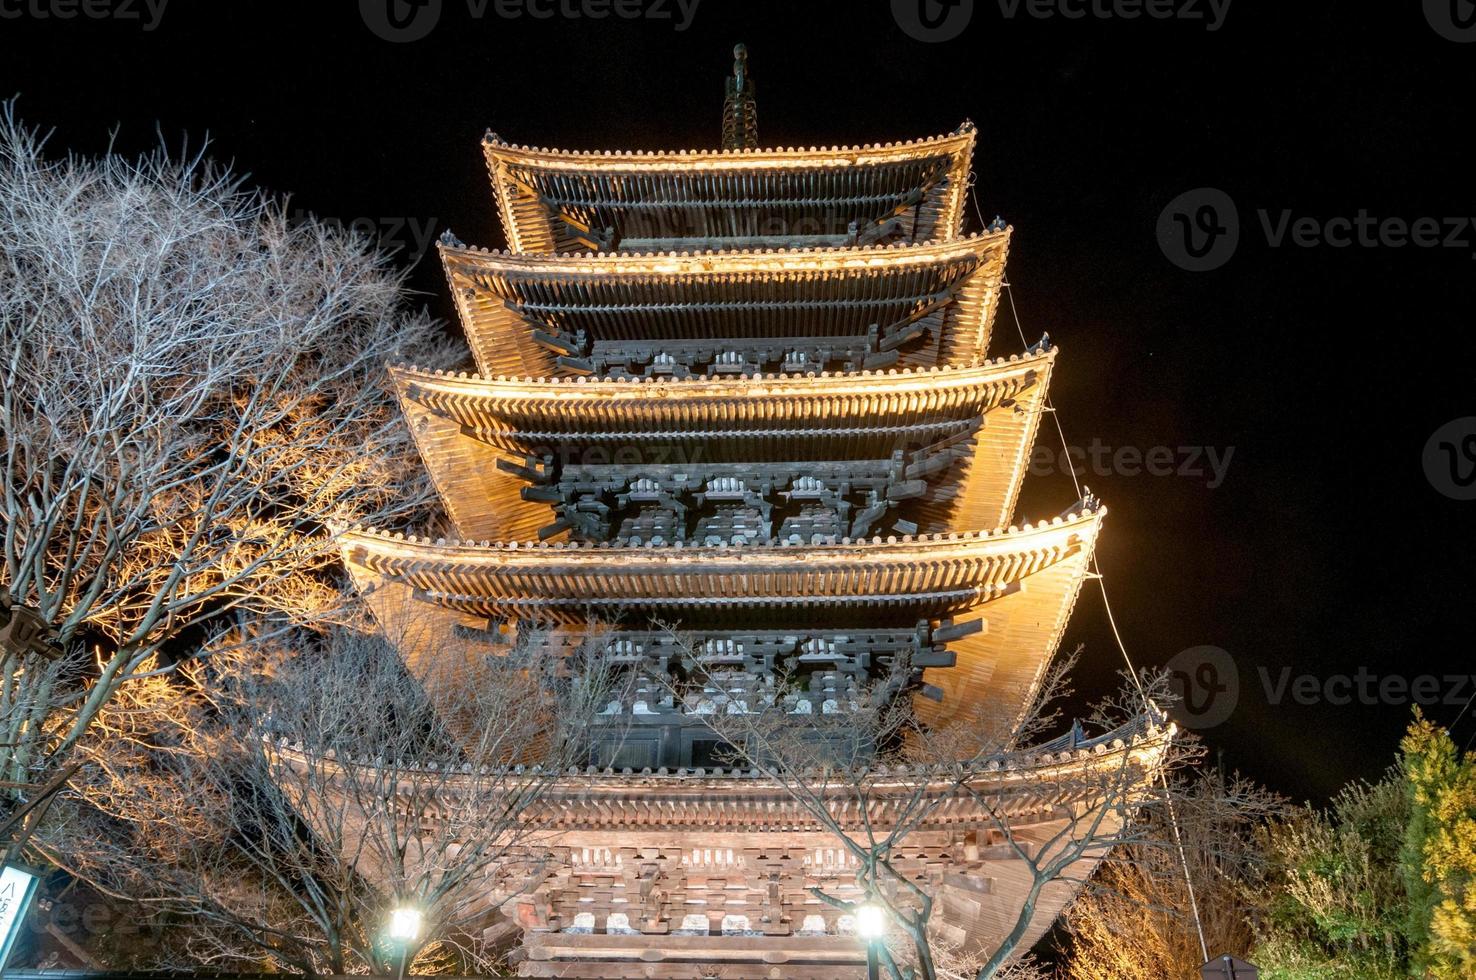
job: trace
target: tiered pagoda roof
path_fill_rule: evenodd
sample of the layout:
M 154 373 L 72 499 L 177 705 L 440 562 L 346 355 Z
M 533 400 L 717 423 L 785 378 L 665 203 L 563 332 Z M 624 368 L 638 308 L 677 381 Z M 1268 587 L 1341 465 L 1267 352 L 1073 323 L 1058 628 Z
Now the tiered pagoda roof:
M 966 121 L 951 134 L 913 141 L 847 147 L 714 150 L 667 152 L 568 151 L 509 144 L 490 131 L 484 140 L 484 150 L 503 225 L 514 253 L 542 253 L 816 247 L 865 244 L 898 239 L 947 241 L 959 236 L 975 135 L 975 127 Z
M 969 367 L 653 380 L 489 378 L 396 368 L 392 372 L 403 410 L 458 533 L 467 539 L 558 540 L 580 518 L 570 511 L 595 490 L 629 494 L 635 471 L 667 492 L 688 498 L 730 479 L 766 497 L 787 492 L 790 502 L 834 496 L 841 484 L 875 489 L 886 506 L 863 525 L 863 512 L 831 528 L 839 536 L 866 536 L 907 519 L 913 530 L 990 529 L 1008 524 L 1024 476 L 1055 359 L 1052 349 Z M 786 532 L 781 522 L 772 536 L 794 543 L 814 541 L 823 529 Z
M 789 547 L 772 542 L 750 547 L 625 547 L 600 544 L 527 546 L 515 542 L 466 544 L 349 531 L 340 537 L 350 560 L 380 574 L 400 579 L 445 606 L 493 616 L 537 610 L 556 620 L 571 608 L 582 623 L 586 607 L 636 608 L 658 612 L 691 609 L 718 616 L 729 608 L 845 608 L 864 617 L 867 606 L 880 605 L 934 614 L 1007 591 L 1042 569 L 1090 548 L 1104 509 L 1096 508 L 1020 530 L 841 540 Z
M 545 376 L 584 374 L 619 376 L 749 374 L 774 371 L 975 365 L 985 357 L 1007 256 L 1009 228 L 968 237 L 915 244 L 764 251 L 542 254 L 486 251 L 443 239 L 439 253 L 481 373 Z
M 1154 767 L 1176 732 L 1174 723 L 1161 719 L 1141 719 L 1093 737 L 1068 734 L 1029 749 L 995 754 L 962 771 L 954 764 L 898 766 L 866 782 L 866 796 L 876 802 L 864 807 L 852 790 L 838 784 L 817 795 L 826 800 L 827 816 L 848 831 L 884 830 L 903 820 L 918 820 L 923 830 L 992 825 L 991 813 L 1050 819 L 1062 810 L 1092 805 L 1097 794 L 1091 776 L 1108 777 L 1125 766 Z M 519 812 L 518 821 L 547 830 L 576 830 L 599 826 L 624 830 L 716 827 L 742 833 L 790 829 L 798 833 L 826 832 L 822 818 L 774 779 L 757 769 L 685 767 L 635 770 L 592 767 L 568 770 L 551 788 Z M 270 750 L 294 768 L 316 766 L 351 779 L 355 770 L 392 767 L 397 771 L 416 772 L 412 762 L 371 758 L 327 759 L 306 756 L 301 745 L 284 737 Z M 454 799 L 460 786 L 476 786 L 481 776 L 492 774 L 501 782 L 524 778 L 531 783 L 548 777 L 535 767 L 437 774 L 445 792 Z M 826 778 L 826 771 L 793 774 L 817 785 Z M 732 803 L 718 803 L 728 786 L 744 790 Z M 410 780 L 388 782 L 405 795 L 412 789 Z M 940 805 L 918 807 L 918 795 Z
M 843 540 L 820 545 L 686 548 L 447 542 L 353 530 L 340 536 L 348 565 L 380 618 L 402 642 L 407 659 L 415 669 L 444 668 L 438 639 L 456 628 L 487 628 L 488 622 L 533 621 L 579 628 L 593 615 L 608 621 L 654 620 L 706 634 L 763 628 L 820 636 L 891 624 L 911 628 L 919 621 L 968 622 L 971 631 L 939 646 L 950 654 L 922 675 L 945 708 L 989 706 L 1004 711 L 1023 710 L 1061 635 L 1087 569 L 1105 508 L 1090 507 L 1039 525 L 1001 531 Z M 423 645 L 408 639 L 424 634 Z
M 854 834 L 885 833 L 903 819 L 916 824 L 891 856 L 892 865 L 935 896 L 934 929 L 961 948 L 992 947 L 1012 926 L 1018 846 L 1049 858 L 1089 824 L 1104 836 L 1115 831 L 1144 800 L 1174 736 L 1174 726 L 1160 719 L 1147 719 L 1088 739 L 1072 733 L 1034 749 L 991 756 L 961 776 L 957 766 L 900 767 L 867 782 L 864 799 L 823 773 L 799 774 L 825 803 L 826 821 L 783 785 L 757 771 L 690 768 L 570 771 L 541 792 L 517 816 L 551 847 L 554 870 L 531 888 L 522 870 L 489 869 L 486 905 L 530 928 L 520 976 L 688 976 L 693 963 L 732 964 L 736 976 L 767 976 L 773 966 L 800 980 L 853 977 L 865 957 L 840 909 L 819 901 L 807 888 L 818 884 L 840 901 L 865 901 L 856 883 L 857 866 L 835 845 L 834 826 Z M 1089 849 L 1035 899 L 1039 912 L 1022 941 L 1026 949 L 1040 938 L 1103 854 Z M 398 772 L 389 780 L 375 771 L 384 761 L 311 759 L 285 741 L 272 749 L 291 767 L 323 766 L 332 779 L 409 788 L 415 772 Z M 476 793 L 479 780 L 546 779 L 540 773 L 427 774 L 443 794 Z M 735 914 L 743 919 L 740 935 L 726 934 Z M 672 841 L 704 840 L 694 851 Z M 1143 790 L 1123 791 L 1137 779 Z M 999 833 L 1008 824 L 1012 843 Z M 333 819 L 354 819 L 348 810 Z

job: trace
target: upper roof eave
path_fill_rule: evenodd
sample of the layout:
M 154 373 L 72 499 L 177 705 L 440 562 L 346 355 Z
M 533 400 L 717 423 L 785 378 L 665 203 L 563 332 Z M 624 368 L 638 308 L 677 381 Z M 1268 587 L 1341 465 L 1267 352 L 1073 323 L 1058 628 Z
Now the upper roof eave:
M 656 151 L 569 150 L 510 143 L 489 131 L 482 141 L 487 160 L 567 170 L 618 170 L 705 169 L 709 168 L 740 169 L 860 165 L 908 159 L 944 153 L 958 157 L 971 155 L 977 131 L 973 123 L 967 120 L 950 133 L 910 140 L 846 146 L 816 147 L 781 147 L 731 150 L 715 149 L 691 149 Z
M 714 568 L 725 563 L 740 572 L 761 559 L 773 559 L 796 565 L 806 562 L 848 562 L 858 558 L 904 562 L 923 555 L 946 556 L 973 552 L 1010 553 L 1026 550 L 1039 540 L 1077 535 L 1094 539 L 1108 508 L 1091 497 L 1072 511 L 1052 518 L 998 529 L 882 537 L 846 538 L 832 544 L 783 544 L 737 547 L 700 545 L 651 547 L 572 542 L 464 541 L 427 538 L 358 526 L 337 531 L 338 547 L 346 553 L 362 550 L 394 560 L 436 563 L 438 567 L 484 568 L 493 569 L 540 564 L 607 566 L 648 565 L 666 571 L 681 572 L 684 566 L 703 561 Z
M 1045 745 L 1020 748 L 983 759 L 961 782 L 969 791 L 990 793 L 1027 791 L 1044 780 L 1070 778 L 1087 772 L 1117 769 L 1130 759 L 1155 778 L 1179 734 L 1179 728 L 1159 710 L 1148 711 L 1115 728 L 1070 746 Z M 572 794 L 582 799 L 619 799 L 632 791 L 644 799 L 661 796 L 663 791 L 739 791 L 760 795 L 768 791 L 788 799 L 784 786 L 765 772 L 741 768 L 716 769 L 686 768 L 633 771 L 585 767 L 562 774 L 552 783 L 556 795 Z M 918 764 L 894 768 L 867 785 L 878 796 L 912 797 L 920 785 L 934 786 L 943 791 L 956 790 L 961 784 L 956 764 Z M 283 737 L 265 740 L 270 750 L 294 765 L 319 765 L 338 771 L 381 764 L 372 758 L 315 758 L 304 751 L 302 743 Z M 535 766 L 512 766 L 450 773 L 430 769 L 425 772 L 454 791 L 458 781 L 474 782 L 484 772 L 544 779 L 549 777 Z M 827 773 L 818 770 L 793 773 L 800 779 L 824 779 Z M 412 778 L 420 770 L 397 762 L 397 768 Z
M 531 253 L 479 248 L 443 238 L 436 246 L 449 273 L 455 265 L 474 266 L 478 271 L 527 274 L 534 273 L 610 276 L 626 275 L 651 276 L 688 274 L 852 270 L 939 264 L 983 255 L 995 246 L 1007 248 L 1014 227 L 1008 226 L 1000 230 L 983 232 L 944 241 L 794 249 L 712 250 L 669 252 L 625 252 Z
M 506 376 L 488 377 L 471 373 L 425 369 L 402 363 L 387 366 L 398 388 L 412 385 L 451 394 L 496 398 L 557 398 L 563 405 L 571 395 L 598 399 L 663 400 L 675 395 L 686 398 L 759 398 L 789 395 L 895 393 L 901 389 L 923 386 L 932 391 L 974 387 L 1000 381 L 1052 365 L 1060 348 L 1052 347 L 990 359 L 973 366 L 961 367 L 947 365 L 924 368 L 772 374 L 728 378 L 686 377 L 621 378 Z

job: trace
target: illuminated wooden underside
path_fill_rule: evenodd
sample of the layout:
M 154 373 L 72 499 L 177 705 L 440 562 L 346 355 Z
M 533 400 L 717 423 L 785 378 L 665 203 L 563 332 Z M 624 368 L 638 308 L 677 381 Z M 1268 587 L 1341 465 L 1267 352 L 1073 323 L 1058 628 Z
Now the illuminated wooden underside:
M 620 364 L 649 365 L 667 356 L 681 369 L 698 373 L 772 370 L 801 356 L 816 366 L 972 366 L 985 358 L 1011 234 L 1006 229 L 944 243 L 764 252 L 534 256 L 485 251 L 442 242 L 440 252 L 465 331 L 482 374 L 546 376 L 618 372 Z
M 749 476 L 768 464 L 795 462 L 795 473 L 818 474 L 820 461 L 887 460 L 894 452 L 956 441 L 946 470 L 927 474 L 947 487 L 912 510 L 924 532 L 953 528 L 990 529 L 1009 523 L 1035 437 L 1055 359 L 1055 350 L 991 361 L 976 368 L 866 374 L 667 381 L 627 381 L 486 379 L 395 367 L 391 372 L 409 425 L 459 535 L 466 539 L 531 540 L 553 519 L 550 504 L 522 497 L 528 481 L 498 465 L 551 456 L 561 469 L 701 480 L 722 475 Z
M 661 152 L 584 152 L 511 145 L 490 133 L 482 144 L 511 251 L 525 253 L 625 250 L 640 251 L 865 244 L 898 236 L 910 241 L 951 240 L 960 234 L 975 128 L 967 122 L 951 134 L 928 139 L 857 147 Z
M 592 617 L 638 629 L 655 620 L 682 629 L 841 626 L 857 629 L 870 625 L 910 628 L 921 619 L 984 619 L 984 629 L 950 643 L 954 665 L 927 669 L 922 680 L 943 692 L 941 703 L 919 701 L 919 709 L 931 720 L 963 710 L 987 710 L 1002 718 L 1023 712 L 1059 642 L 1088 565 L 1106 508 L 1090 504 L 1071 515 L 1009 531 L 882 539 L 817 546 L 726 548 L 631 548 L 553 545 L 440 543 L 356 529 L 339 536 L 346 564 L 376 615 L 413 671 L 424 678 L 444 669 L 445 640 L 459 628 L 485 628 L 489 622 L 536 620 L 580 630 Z
M 785 978 L 853 978 L 865 955 L 838 910 L 819 901 L 808 889 L 818 887 L 844 901 L 860 901 L 854 860 L 839 846 L 833 830 L 785 789 L 760 774 L 682 769 L 638 772 L 591 771 L 560 777 L 519 817 L 539 833 L 528 845 L 544 862 L 532 882 L 524 865 L 492 868 L 477 907 L 497 911 L 524 931 L 523 976 L 698 977 L 702 966 L 730 965 L 725 977 L 764 977 L 778 963 Z M 932 923 L 951 943 L 992 949 L 1020 916 L 1030 879 L 1004 835 L 1046 859 L 1073 836 L 1069 814 L 1084 828 L 1100 815 L 1096 839 L 1109 842 L 1129 813 L 1150 793 L 1175 729 L 1144 719 L 1087 740 L 1069 735 L 1035 747 L 998 756 L 969 777 L 966 790 L 926 767 L 871 778 L 865 803 L 837 785 L 819 793 L 837 827 L 862 839 L 869 828 L 885 834 L 902 814 L 916 819 L 918 798 L 931 803 L 891 856 L 895 869 L 920 883 L 936 902 Z M 1041 894 L 1022 948 L 1028 948 L 1042 935 L 1102 857 L 1105 848 L 1089 849 Z M 311 762 L 289 746 L 275 750 L 289 766 L 326 765 L 343 777 L 384 782 L 383 775 L 356 776 L 370 761 Z M 485 777 L 429 775 L 443 793 Z M 413 770 L 392 778 L 408 796 L 417 777 Z M 375 851 L 349 839 L 343 842 L 361 862 Z M 722 935 L 723 927 L 744 921 L 749 935 Z M 366 862 L 359 869 L 373 882 L 382 875 Z

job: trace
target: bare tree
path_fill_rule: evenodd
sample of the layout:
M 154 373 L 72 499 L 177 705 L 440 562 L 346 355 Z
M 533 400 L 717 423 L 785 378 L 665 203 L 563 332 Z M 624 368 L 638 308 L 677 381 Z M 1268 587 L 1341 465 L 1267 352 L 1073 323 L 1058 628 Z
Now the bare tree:
M 931 943 L 931 956 L 937 980 L 975 980 L 980 974 L 988 957 L 988 951 L 977 948 L 966 948 L 935 935 Z M 1040 962 L 1034 954 L 1025 954 L 1011 960 L 993 974 L 993 980 L 1058 980 L 1057 970 Z M 892 941 L 889 945 L 892 955 L 900 962 L 910 962 L 909 944 Z
M 181 915 L 179 956 L 192 964 L 231 964 L 268 956 L 281 967 L 315 973 L 382 971 L 398 964 L 455 955 L 463 968 L 485 965 L 481 931 L 498 922 L 497 907 L 537 877 L 548 853 L 522 815 L 567 768 L 587 760 L 587 724 L 609 699 L 608 673 L 594 654 L 574 662 L 542 660 L 536 641 L 489 652 L 474 640 L 447 643 L 448 663 L 478 657 L 482 682 L 464 686 L 454 732 L 384 639 L 335 630 L 320 648 L 290 645 L 276 659 L 222 655 L 189 667 L 218 674 L 200 684 L 211 696 L 185 709 L 186 700 L 149 687 L 171 683 L 161 678 L 128 688 L 106 707 L 82 745 L 88 761 L 66 810 L 71 819 L 41 841 L 61 864 L 102 891 Z M 393 909 L 412 906 L 423 919 L 422 940 L 403 950 L 383 936 Z
M 990 792 L 992 774 L 1021 757 L 1018 751 L 1056 719 L 1051 704 L 1063 694 L 1074 654 L 1051 666 L 1035 698 L 1018 714 L 976 708 L 959 711 L 945 723 L 928 727 L 914 714 L 907 691 L 908 665 L 898 658 L 889 677 L 868 681 L 841 679 L 821 711 L 781 693 L 796 686 L 783 673 L 768 680 L 706 672 L 697 653 L 687 643 L 687 682 L 671 681 L 673 696 L 691 702 L 705 697 L 715 703 L 704 717 L 736 765 L 759 770 L 782 786 L 855 859 L 856 884 L 840 893 L 812 887 L 817 899 L 853 912 L 863 901 L 882 905 L 896 940 L 883 946 L 883 961 L 894 980 L 972 975 L 984 980 L 1030 969 L 1017 964 L 1043 898 L 1080 885 L 1097 861 L 1114 847 L 1137 840 L 1136 815 L 1154 801 L 1154 780 L 1160 771 L 1180 765 L 1194 750 L 1174 737 L 1155 701 L 1167 691 L 1135 684 L 1099 708 L 1092 721 L 1104 734 L 1095 740 L 1080 730 L 1031 750 L 1035 753 L 1095 752 L 1090 764 L 1042 766 L 1032 773 L 1032 794 L 1059 802 L 1048 834 L 1022 834 L 1002 800 Z M 993 949 L 948 940 L 932 917 L 939 897 L 898 860 L 906 843 L 940 808 L 970 801 L 991 824 L 992 848 L 1008 853 L 1025 872 L 1026 884 L 1019 914 Z M 1143 752 L 1113 738 L 1136 731 L 1159 733 Z M 891 815 L 884 823 L 869 816 L 882 811 Z
M 198 154 L 157 152 L 134 162 L 111 152 L 97 159 L 44 156 L 44 138 L 18 121 L 8 102 L 0 106 L 0 513 L 0 579 L 11 603 L 36 628 L 30 642 L 5 642 L 0 712 L 0 778 L 9 807 L 26 808 L 121 684 L 172 665 L 224 612 L 274 610 L 295 620 L 332 619 L 340 612 L 327 526 L 357 522 L 402 523 L 421 514 L 431 498 L 406 429 L 379 381 L 386 361 L 411 351 L 419 362 L 447 363 L 451 357 L 432 320 L 406 312 L 401 277 L 368 243 L 312 222 L 289 222 L 282 203 L 246 189 L 241 179 Z
M 1265 862 L 1257 836 L 1266 823 L 1288 813 L 1285 802 L 1252 782 L 1212 769 L 1171 784 L 1173 807 L 1154 806 L 1144 814 L 1140 839 L 1109 856 L 1067 915 L 1070 959 L 1065 975 L 1073 980 L 1133 980 L 1147 976 L 1191 977 L 1204 960 L 1192 909 L 1196 907 L 1210 955 L 1248 952 L 1256 939 L 1245 907 L 1250 885 L 1262 878 Z

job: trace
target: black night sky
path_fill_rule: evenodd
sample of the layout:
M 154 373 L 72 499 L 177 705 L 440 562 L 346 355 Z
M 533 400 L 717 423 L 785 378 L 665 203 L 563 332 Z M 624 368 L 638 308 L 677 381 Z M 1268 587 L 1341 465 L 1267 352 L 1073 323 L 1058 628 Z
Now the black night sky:
M 674 0 L 623 0 L 646 17 L 597 16 L 608 0 L 540 0 L 511 3 L 447 0 L 427 38 L 395 44 L 375 35 L 352 0 L 237 3 L 171 0 L 156 19 L 143 0 L 0 0 L 0 98 L 18 93 L 24 119 L 55 130 L 53 150 L 102 151 L 113 129 L 127 152 L 211 137 L 214 153 L 318 215 L 374 224 L 411 257 L 418 237 L 450 228 L 471 244 L 502 245 L 478 140 L 489 126 L 511 141 L 580 149 L 715 146 L 732 44 L 748 43 L 764 144 L 849 144 L 934 135 L 972 118 L 981 132 L 975 163 L 980 210 L 1015 225 L 1009 275 L 1029 340 L 1046 331 L 1063 348 L 1052 394 L 1070 442 L 1124 462 L 1083 478 L 1111 509 L 1099 557 L 1124 637 L 1139 664 L 1165 663 L 1187 647 L 1222 647 L 1238 666 L 1238 700 L 1228 719 L 1205 733 L 1226 763 L 1296 797 L 1320 800 L 1350 778 L 1375 776 L 1390 761 L 1411 707 L 1401 685 L 1431 673 L 1428 714 L 1449 725 L 1476 687 L 1443 676 L 1471 672 L 1475 505 L 1455 483 L 1476 461 L 1476 427 L 1445 434 L 1467 468 L 1430 480 L 1422 459 L 1436 429 L 1476 412 L 1473 384 L 1476 216 L 1469 140 L 1476 46 L 1444 37 L 1415 0 L 1375 4 L 1238 0 L 1216 15 L 1206 0 L 1173 0 L 1163 8 L 1201 18 L 1124 17 L 1142 2 L 977 0 L 961 34 L 932 43 L 910 36 L 889 0 L 702 0 L 684 13 Z M 1219 269 L 1192 273 L 1169 261 L 1156 233 L 1161 211 L 1182 192 L 1219 188 L 1238 206 L 1239 248 Z M 1108 693 L 1121 664 L 1095 584 L 1086 586 L 1065 646 L 1086 645 L 1076 687 L 1082 700 Z M 1340 219 L 1436 219 L 1431 244 L 1300 245 L 1278 229 L 1285 211 L 1337 239 Z M 1029 481 L 1021 517 L 1054 515 L 1076 499 L 1069 477 L 1056 471 Z M 434 312 L 455 321 L 433 253 L 417 265 L 412 280 Z M 1134 472 L 1130 453 L 1170 447 L 1173 476 Z M 1021 349 L 1007 305 L 996 326 L 993 354 Z M 1468 0 L 1432 0 L 1430 17 L 1472 14 Z M 1344 691 L 1335 679 L 1363 669 L 1376 680 Z M 1475 708 L 1455 728 L 1458 744 L 1476 736 Z M 1218 485 L 1205 449 L 1228 461 Z M 1295 676 L 1318 678 L 1299 700 Z

